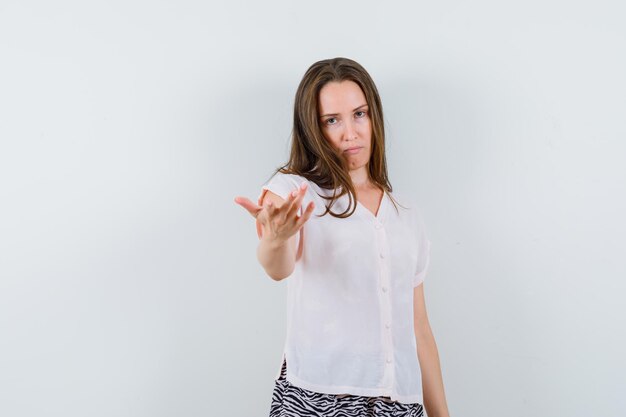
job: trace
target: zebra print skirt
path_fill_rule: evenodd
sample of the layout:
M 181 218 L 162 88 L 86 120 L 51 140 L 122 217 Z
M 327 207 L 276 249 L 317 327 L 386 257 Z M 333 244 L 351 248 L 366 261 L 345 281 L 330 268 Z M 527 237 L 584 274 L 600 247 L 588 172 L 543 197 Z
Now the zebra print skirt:
M 395 401 L 391 401 L 390 397 L 379 396 L 375 397 L 360 396 L 349 394 L 329 394 L 310 391 L 290 384 L 286 379 L 286 360 L 284 358 L 280 376 L 275 382 L 275 386 L 273 391 L 269 417 L 323 417 L 330 416 L 353 417 L 423 417 L 424 413 L 423 406 L 418 403 L 406 404 Z

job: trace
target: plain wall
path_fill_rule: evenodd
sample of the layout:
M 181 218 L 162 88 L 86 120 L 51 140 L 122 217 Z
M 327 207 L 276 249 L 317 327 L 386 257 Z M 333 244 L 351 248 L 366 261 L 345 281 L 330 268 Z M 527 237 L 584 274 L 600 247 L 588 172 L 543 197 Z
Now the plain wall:
M 451 416 L 623 416 L 626 409 L 625 317 L 626 151 L 626 8 L 622 2 L 520 1 L 375 2 L 371 1 L 272 1 L 254 2 L 158 1 L 0 1 L 0 416 L 143 416 L 267 416 L 284 340 L 286 283 L 269 279 L 256 260 L 257 237 L 253 218 L 232 200 L 239 194 L 256 201 L 261 185 L 288 156 L 294 93 L 305 70 L 317 60 L 344 55 L 361 63 L 374 78 L 384 103 L 390 183 L 419 200 L 432 240 L 432 258 L 424 286 L 431 325 L 438 345 Z

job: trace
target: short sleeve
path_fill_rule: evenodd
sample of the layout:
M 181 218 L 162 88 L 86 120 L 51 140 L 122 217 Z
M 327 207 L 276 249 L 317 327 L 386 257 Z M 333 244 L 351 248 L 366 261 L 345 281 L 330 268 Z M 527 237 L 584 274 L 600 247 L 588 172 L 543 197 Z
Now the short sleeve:
M 262 185 L 262 189 L 259 195 L 257 204 L 261 204 L 266 190 L 271 191 L 284 199 L 288 197 L 289 193 L 299 188 L 300 185 L 304 178 L 291 174 L 285 174 L 277 171 L 266 183 Z
M 420 210 L 416 208 L 414 215 L 415 226 L 414 230 L 417 237 L 417 259 L 413 281 L 413 287 L 420 285 L 424 280 L 428 270 L 430 258 L 430 249 L 431 245 L 422 215 Z

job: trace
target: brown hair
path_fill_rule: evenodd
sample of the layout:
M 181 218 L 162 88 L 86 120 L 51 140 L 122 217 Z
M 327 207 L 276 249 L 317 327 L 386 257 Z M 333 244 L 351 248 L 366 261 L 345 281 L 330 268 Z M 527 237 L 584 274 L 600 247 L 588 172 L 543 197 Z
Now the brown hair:
M 344 218 L 352 215 L 356 207 L 356 193 L 349 175 L 347 163 L 339 152 L 324 137 L 319 116 L 319 94 L 323 86 L 329 82 L 350 80 L 358 84 L 365 96 L 368 105 L 372 128 L 371 153 L 369 164 L 369 176 L 371 181 L 391 197 L 392 187 L 388 178 L 385 151 L 385 139 L 382 103 L 374 82 L 368 73 L 359 63 L 345 57 L 337 57 L 316 62 L 307 69 L 296 91 L 294 107 L 294 121 L 289 161 L 274 172 L 299 175 L 315 183 L 321 188 L 334 190 L 331 197 L 319 196 L 330 202 L 322 216 L 328 213 L 335 217 Z M 330 210 L 335 201 L 348 192 L 350 203 L 344 212 L 337 214 Z M 337 195 L 336 188 L 341 188 L 341 192 Z

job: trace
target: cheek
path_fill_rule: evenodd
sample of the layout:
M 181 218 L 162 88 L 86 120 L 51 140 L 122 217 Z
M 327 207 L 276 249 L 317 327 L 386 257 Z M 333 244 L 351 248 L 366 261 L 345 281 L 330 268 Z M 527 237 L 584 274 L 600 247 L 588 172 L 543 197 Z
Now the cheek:
M 361 133 L 364 138 L 371 140 L 372 130 L 371 123 L 367 122 L 369 123 L 364 123 L 361 127 Z
M 370 133 L 372 129 L 371 122 L 369 119 L 365 119 L 360 125 L 362 131 Z
M 340 148 L 340 142 L 341 144 L 340 136 L 335 133 L 331 132 L 325 132 L 324 135 L 327 141 L 335 148 Z

